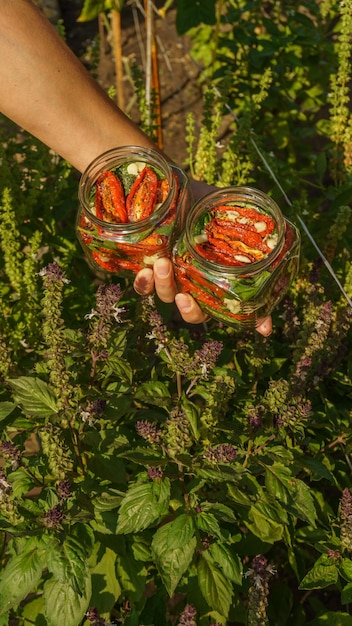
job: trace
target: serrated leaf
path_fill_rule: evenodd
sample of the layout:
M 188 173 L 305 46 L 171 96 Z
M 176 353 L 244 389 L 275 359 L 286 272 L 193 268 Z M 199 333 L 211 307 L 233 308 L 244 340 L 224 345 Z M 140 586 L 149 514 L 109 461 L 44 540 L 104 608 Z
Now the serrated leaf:
M 108 618 L 114 605 L 117 601 L 121 593 L 121 587 L 116 575 L 116 553 L 108 547 L 99 546 L 99 550 L 96 555 L 96 565 L 91 569 L 92 583 L 92 595 L 90 605 L 96 607 L 100 615 Z
M 63 583 L 69 581 L 74 592 L 79 594 L 84 587 L 87 576 L 87 568 L 84 549 L 76 539 L 72 537 L 68 537 L 62 543 L 54 539 L 48 543 L 46 551 L 47 566 L 49 571 L 57 581 Z
M 193 403 L 188 400 L 185 396 L 182 396 L 181 403 L 182 408 L 184 411 L 188 421 L 191 427 L 194 438 L 197 442 L 199 438 L 198 423 L 200 412 L 199 408 Z
M 114 493 L 111 489 L 111 493 L 105 492 L 95 497 L 92 501 L 95 510 L 101 512 L 107 511 L 111 511 L 117 508 L 121 502 L 123 495 L 123 493 L 118 492 Z
M 134 535 L 133 540 L 131 547 L 134 559 L 137 561 L 140 561 L 144 563 L 151 560 L 151 547 L 149 541 L 143 537 L 139 535 Z
M 220 526 L 216 518 L 212 513 L 206 512 L 201 512 L 196 516 L 195 520 L 198 528 L 203 531 L 212 536 L 218 537 L 218 538 L 222 536 Z
M 274 511 L 268 504 L 259 502 L 252 505 L 248 514 L 248 519 L 244 519 L 244 523 L 250 531 L 264 542 L 269 543 L 274 543 L 282 538 L 284 529 L 284 525 L 278 520 L 272 519 Z
M 209 509 L 213 510 L 216 518 L 228 523 L 234 523 L 235 517 L 233 510 L 228 506 L 219 502 L 217 502 L 214 504 L 209 503 L 209 508 L 207 503 L 202 505 L 202 509 L 205 513 Z
M 168 529 L 167 541 L 168 549 L 173 550 L 181 547 L 188 543 L 195 533 L 194 521 L 189 515 L 185 514 L 181 514 L 174 520 L 166 525 Z
M 235 503 L 246 507 L 250 507 L 252 505 L 252 501 L 249 496 L 245 493 L 239 488 L 234 486 L 235 485 L 228 484 L 230 485 L 227 485 L 228 492 L 231 498 Z
M 3 401 L 5 402 L 0 402 L 0 421 L 1 421 L 7 418 L 16 407 L 17 406 L 13 403 L 8 401 Z
M 0 578 L 0 615 L 6 614 L 9 609 L 17 606 L 30 593 L 35 589 L 42 575 L 43 563 L 38 552 L 38 549 L 34 542 L 29 541 L 18 555 L 11 558 L 2 572 Z
M 57 413 L 57 403 L 55 398 L 51 392 L 47 383 L 39 378 L 22 376 L 16 379 L 9 380 L 8 382 L 12 389 L 15 402 L 20 405 L 23 411 L 28 415 L 42 417 L 48 417 Z
M 164 406 L 166 402 L 168 402 L 171 396 L 168 388 L 163 382 L 159 381 L 150 381 L 141 384 L 136 391 L 135 395 L 135 399 L 141 400 L 143 402 L 154 405 L 159 406 Z
M 233 591 L 231 582 L 225 576 L 220 569 L 203 557 L 201 557 L 198 563 L 198 581 L 200 590 L 204 598 L 211 609 L 220 613 L 223 617 L 227 618 L 231 605 Z
M 243 577 L 242 570 L 243 570 L 241 560 L 237 554 L 233 554 L 227 546 L 217 542 L 210 544 L 210 548 L 203 553 L 204 559 L 210 557 L 213 562 L 221 569 L 225 576 L 227 578 L 239 586 L 242 586 Z
M 28 493 L 35 483 L 34 478 L 28 474 L 24 468 L 19 468 L 10 474 L 8 478 L 9 481 L 12 485 L 12 495 L 15 499 L 19 497 L 26 493 Z
M 220 469 L 204 468 L 200 468 L 197 472 L 197 477 L 216 482 L 224 483 L 226 484 L 231 482 L 238 483 L 239 481 L 239 474 L 237 468 L 229 467 L 224 468 L 224 466 Z
M 293 501 L 288 508 L 288 510 L 300 519 L 307 522 L 314 527 L 316 526 L 316 516 L 317 516 L 313 498 L 311 494 L 310 487 L 300 480 L 295 479 L 295 489 L 293 499 Z
M 273 497 L 284 505 L 290 513 L 314 526 L 315 526 L 316 512 L 313 499 L 309 487 L 302 481 L 292 476 L 290 468 L 280 463 L 274 463 L 270 466 L 266 466 L 265 479 L 266 488 Z
M 129 449 L 116 455 L 119 457 L 133 461 L 135 463 L 145 466 L 145 465 L 154 466 L 159 466 L 164 463 L 160 457 L 160 453 L 157 453 L 147 448 L 137 447 L 132 450 Z
M 72 579 L 62 582 L 53 578 L 45 582 L 44 587 L 45 617 L 49 626 L 76 626 L 81 623 L 89 606 L 91 594 L 91 579 L 89 569 L 85 563 L 85 576 L 79 592 L 75 591 L 71 583 Z
M 343 558 L 342 561 L 337 563 L 340 575 L 348 582 L 352 582 L 352 561 L 348 558 Z
M 163 515 L 167 513 L 170 493 L 170 484 L 168 479 L 163 479 L 162 483 L 164 488 L 160 487 L 159 492 L 153 482 L 142 484 L 135 484 L 130 487 L 122 501 L 119 510 L 116 531 L 117 534 L 126 534 L 140 531 L 146 529 L 154 523 Z
M 307 590 L 314 589 L 321 589 L 336 583 L 339 576 L 338 568 L 325 553 L 319 557 L 310 571 L 308 572 L 299 585 L 299 589 L 303 589 Z
M 349 583 L 342 589 L 341 594 L 341 604 L 350 604 L 352 601 L 352 583 Z
M 274 498 L 287 505 L 290 497 L 289 487 L 289 481 L 292 480 L 292 475 L 289 468 L 279 463 L 274 463 L 270 466 L 267 466 L 265 472 L 265 483 L 268 491 L 272 494 Z
M 174 522 L 169 522 L 158 529 L 154 536 L 151 547 L 152 551 L 152 555 L 161 577 L 171 598 L 182 576 L 189 566 L 192 560 L 196 548 L 197 540 L 193 536 L 180 547 L 174 549 L 170 549 L 169 540 L 173 545 L 174 539 L 174 535 L 172 531 L 169 535 L 170 527 Z
M 115 357 L 110 357 L 104 369 L 109 375 L 113 374 L 120 379 L 125 382 L 131 384 L 133 378 L 133 374 L 131 366 L 128 362 L 120 357 L 119 358 Z

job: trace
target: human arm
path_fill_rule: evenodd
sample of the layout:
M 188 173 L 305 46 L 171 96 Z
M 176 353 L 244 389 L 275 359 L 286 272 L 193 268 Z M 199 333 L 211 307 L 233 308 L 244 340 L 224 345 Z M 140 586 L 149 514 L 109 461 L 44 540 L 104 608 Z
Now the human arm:
M 69 48 L 48 21 L 30 0 L 0 0 L 1 17 L 0 22 L 0 80 L 2 87 L 0 94 L 0 109 L 2 113 L 47 145 L 73 165 L 78 171 L 83 172 L 92 160 L 108 149 L 124 145 L 138 145 L 157 149 L 152 141 L 117 107 Z M 162 277 L 161 297 L 173 302 L 176 291 L 172 272 L 168 272 L 168 278 Z M 198 322 L 204 317 L 197 306 L 191 321 Z M 153 286 L 159 293 L 159 283 L 157 275 Z
M 52 26 L 30 0 L 0 0 L 0 56 L 2 60 L 0 67 L 0 111 L 51 148 L 74 166 L 78 171 L 83 172 L 92 160 L 110 148 L 132 144 L 157 149 L 152 141 L 118 108 L 65 43 Z M 155 266 L 155 271 L 145 269 L 136 276 L 135 289 L 140 293 L 150 293 L 154 288 L 164 302 L 176 301 L 185 320 L 191 323 L 198 323 L 204 321 L 204 315 L 195 301 L 189 296 L 177 293 L 171 262 L 166 259 L 160 259 Z M 201 183 L 191 181 L 192 191 L 197 198 L 201 193 Z M 186 309 L 180 305 L 189 304 Z

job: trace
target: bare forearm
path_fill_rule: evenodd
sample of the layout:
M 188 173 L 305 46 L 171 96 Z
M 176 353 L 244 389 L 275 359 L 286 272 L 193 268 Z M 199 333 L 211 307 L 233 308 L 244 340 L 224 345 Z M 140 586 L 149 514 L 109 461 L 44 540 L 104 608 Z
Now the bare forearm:
M 78 170 L 83 171 L 93 158 L 109 148 L 121 145 L 134 144 L 152 147 L 152 143 L 112 102 L 58 35 L 54 29 L 29 0 L 0 0 L 0 80 L 2 87 L 0 93 L 0 111 L 45 143 L 75 166 Z

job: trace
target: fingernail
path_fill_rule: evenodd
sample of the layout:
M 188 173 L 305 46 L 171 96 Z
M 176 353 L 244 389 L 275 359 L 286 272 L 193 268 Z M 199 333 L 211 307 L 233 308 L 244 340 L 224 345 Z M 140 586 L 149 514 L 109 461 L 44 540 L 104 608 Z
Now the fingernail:
M 134 284 L 134 288 L 137 294 L 142 295 L 146 295 L 150 293 L 151 287 L 151 281 L 146 278 L 142 277 L 140 277 Z
M 170 273 L 170 263 L 165 259 L 158 259 L 155 264 L 154 269 L 158 277 L 163 278 L 167 278 Z
M 266 337 L 269 337 L 272 333 L 272 328 L 268 323 L 268 325 L 264 323 L 264 324 L 261 325 L 261 334 Z
M 184 313 L 187 313 L 191 311 L 192 307 L 192 302 L 188 296 L 180 293 L 176 295 L 175 300 L 180 311 Z

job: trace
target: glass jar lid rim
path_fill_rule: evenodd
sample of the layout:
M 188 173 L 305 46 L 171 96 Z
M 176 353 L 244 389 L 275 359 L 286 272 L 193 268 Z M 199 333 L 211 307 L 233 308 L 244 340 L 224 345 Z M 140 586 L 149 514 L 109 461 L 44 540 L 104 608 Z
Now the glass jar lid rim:
M 100 166 L 106 165 L 106 169 L 118 167 L 124 163 L 135 159 L 155 161 L 150 164 L 162 169 L 171 184 L 173 177 L 173 167 L 162 154 L 151 148 L 137 145 L 125 145 L 109 149 L 94 158 L 82 173 L 78 189 L 78 194 L 79 200 L 85 212 L 98 226 L 108 230 L 112 230 L 121 235 L 137 231 L 150 226 L 150 221 L 158 221 L 163 218 L 168 209 L 168 204 L 165 200 L 147 217 L 134 222 L 120 223 L 108 222 L 99 218 L 92 212 L 87 199 L 87 195 L 96 182 L 101 172 Z M 171 201 L 172 201 L 176 192 L 175 189 Z M 119 161 L 114 165 L 115 159 Z M 89 183 L 87 192 L 87 179 Z
M 198 262 L 203 265 L 210 263 L 212 267 L 212 272 L 220 275 L 227 274 L 242 274 L 254 275 L 269 266 L 281 251 L 285 240 L 286 221 L 277 202 L 264 192 L 254 187 L 246 186 L 228 186 L 230 187 L 218 188 L 199 199 L 194 205 L 186 220 L 185 234 L 188 247 Z M 241 265 L 224 265 L 212 260 L 207 259 L 198 253 L 192 240 L 191 232 L 191 228 L 194 222 L 201 215 L 214 208 L 220 201 L 230 202 L 231 198 L 237 194 L 243 198 L 236 198 L 235 201 L 247 201 L 265 211 L 265 207 L 261 206 L 263 202 L 268 204 L 268 212 L 275 212 L 274 218 L 278 229 L 278 241 L 272 250 L 262 259 Z

